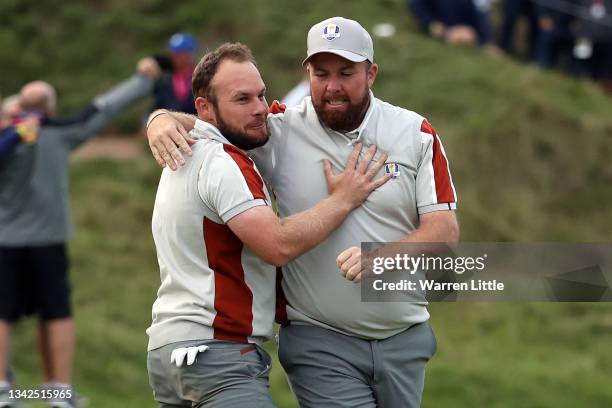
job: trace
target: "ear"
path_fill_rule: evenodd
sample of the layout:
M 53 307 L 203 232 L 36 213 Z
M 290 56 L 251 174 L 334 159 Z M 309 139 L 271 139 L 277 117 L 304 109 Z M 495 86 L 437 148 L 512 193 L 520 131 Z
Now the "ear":
M 195 105 L 199 118 L 211 124 L 216 125 L 216 119 L 215 110 L 211 101 L 205 98 L 200 96 L 195 99 Z
M 374 63 L 369 67 L 369 69 L 367 73 L 367 77 L 368 87 L 370 88 L 372 87 L 376 77 L 378 69 L 378 65 Z
M 310 62 L 307 62 L 307 63 L 305 67 L 305 74 L 306 78 L 310 81 L 312 77 L 314 70 L 312 67 Z

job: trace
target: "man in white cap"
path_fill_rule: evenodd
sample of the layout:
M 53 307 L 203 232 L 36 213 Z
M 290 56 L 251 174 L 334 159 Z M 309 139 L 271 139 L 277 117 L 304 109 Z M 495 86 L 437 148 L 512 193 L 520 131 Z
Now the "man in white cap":
M 359 286 L 352 284 L 362 279 L 360 242 L 458 242 L 459 229 L 454 212 L 457 199 L 443 147 L 435 131 L 421 115 L 378 100 L 371 91 L 379 67 L 374 63 L 372 40 L 367 31 L 356 21 L 335 17 L 313 25 L 308 34 L 308 49 L 304 64 L 308 70 L 311 93 L 299 106 L 268 117 L 271 136 L 267 144 L 253 151 L 253 157 L 261 173 L 274 189 L 280 215 L 285 217 L 308 208 L 327 194 L 324 176 L 312 171 L 323 160 L 329 160 L 336 169 L 341 169 L 354 143 L 377 144 L 379 154 L 389 154 L 385 171 L 393 176 L 392 180 L 380 188 L 346 219 L 337 231 L 315 248 L 283 267 L 276 316 L 282 325 L 279 335 L 279 356 L 301 407 L 416 407 L 420 405 L 424 383 L 424 370 L 436 347 L 425 303 L 391 302 L 361 302 Z M 184 161 L 178 148 L 189 155 L 188 139 L 183 139 L 184 127 L 191 129 L 196 118 L 173 113 L 157 114 L 148 129 L 149 143 L 159 164 L 175 168 Z

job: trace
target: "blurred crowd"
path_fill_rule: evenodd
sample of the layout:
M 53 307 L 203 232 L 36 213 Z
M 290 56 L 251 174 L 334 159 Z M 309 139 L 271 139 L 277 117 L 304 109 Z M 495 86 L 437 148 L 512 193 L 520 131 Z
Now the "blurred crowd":
M 37 315 L 40 323 L 36 331 L 42 364 L 43 383 L 40 388 L 55 396 L 47 401 L 52 408 L 80 408 L 86 404 L 86 399 L 72 390 L 72 369 L 75 344 L 75 330 L 72 316 L 71 293 L 67 245 L 72 233 L 68 204 L 69 179 L 68 175 L 70 152 L 97 134 L 121 113 L 147 96 L 153 96 L 154 102 L 150 109 L 164 108 L 187 112 L 195 112 L 191 83 L 195 55 L 199 49 L 197 39 L 189 33 L 178 33 L 169 38 L 166 54 L 144 58 L 138 62 L 134 74 L 105 92 L 96 96 L 79 111 L 67 116 L 56 116 L 57 95 L 55 89 L 51 84 L 38 80 L 25 84 L 17 94 L 5 97 L 0 109 L 0 407 L 15 407 L 13 396 L 14 378 L 10 369 L 9 349 L 11 328 L 24 316 Z
M 0 100 L 0 150 L 0 158 L 8 156 L 19 144 L 32 144 L 36 141 L 39 125 L 71 125 L 88 118 L 93 111 L 89 105 L 77 113 L 61 118 L 55 118 L 56 92 L 52 85 L 41 81 L 33 81 L 24 85 L 18 94 L 10 95 Z M 136 70 L 139 75 L 149 77 L 155 81 L 152 90 L 153 102 L 150 111 L 161 108 L 190 113 L 195 113 L 191 88 L 191 77 L 195 64 L 194 60 L 199 48 L 198 40 L 191 33 L 182 32 L 174 34 L 167 42 L 167 53 L 143 58 L 138 62 Z M 54 118 L 53 123 L 48 123 L 50 118 Z M 143 117 L 149 116 L 147 111 Z
M 426 33 L 449 44 L 479 46 L 490 52 L 497 53 L 503 52 L 545 69 L 558 69 L 576 77 L 589 77 L 598 82 L 608 91 L 612 91 L 612 0 L 408 0 L 408 8 L 415 16 Z

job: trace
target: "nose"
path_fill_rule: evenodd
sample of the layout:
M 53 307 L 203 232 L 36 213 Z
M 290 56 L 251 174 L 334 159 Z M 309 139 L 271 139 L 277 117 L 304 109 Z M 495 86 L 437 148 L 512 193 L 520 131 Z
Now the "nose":
M 341 84 L 339 79 L 335 76 L 331 76 L 328 80 L 326 88 L 328 88 L 326 90 L 331 93 L 337 93 L 337 92 L 341 91 Z
M 263 115 L 267 115 L 268 111 L 268 106 L 267 102 L 265 98 L 260 99 L 259 98 L 255 106 L 255 109 L 253 113 L 256 116 Z

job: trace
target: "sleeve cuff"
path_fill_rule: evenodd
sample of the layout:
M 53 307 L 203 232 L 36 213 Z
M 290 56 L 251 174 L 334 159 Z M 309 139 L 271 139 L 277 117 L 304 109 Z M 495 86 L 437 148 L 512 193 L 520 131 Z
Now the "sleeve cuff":
M 418 212 L 419 214 L 423 214 L 438 211 L 443 211 L 456 210 L 456 202 L 452 202 L 450 203 L 444 203 L 434 204 L 418 207 Z
M 234 207 L 222 214 L 219 215 L 225 224 L 231 219 L 236 216 L 249 209 L 258 206 L 268 206 L 268 204 L 265 200 L 261 199 L 254 199 L 256 200 L 251 200 L 240 204 Z

